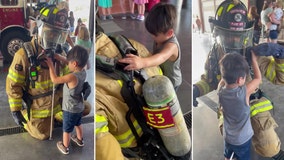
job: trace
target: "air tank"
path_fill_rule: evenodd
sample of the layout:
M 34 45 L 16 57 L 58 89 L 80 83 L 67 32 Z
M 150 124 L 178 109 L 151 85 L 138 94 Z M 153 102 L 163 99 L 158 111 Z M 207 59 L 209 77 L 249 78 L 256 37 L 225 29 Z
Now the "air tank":
M 184 156 L 190 151 L 191 147 L 191 142 L 190 135 L 185 122 L 174 88 L 171 81 L 165 76 L 159 75 L 148 78 L 143 85 L 142 90 L 143 88 L 143 93 L 147 106 L 143 107 L 145 116 L 149 125 L 157 129 L 167 150 L 174 156 Z

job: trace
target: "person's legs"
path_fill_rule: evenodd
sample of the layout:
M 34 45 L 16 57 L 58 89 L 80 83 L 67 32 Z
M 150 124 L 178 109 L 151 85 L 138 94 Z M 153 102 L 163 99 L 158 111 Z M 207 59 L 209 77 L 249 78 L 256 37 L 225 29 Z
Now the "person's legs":
M 137 19 L 143 21 L 144 19 L 145 5 L 146 4 L 138 4 L 138 14 Z
M 101 7 L 100 6 L 102 15 L 100 16 L 102 20 L 106 20 L 106 8 Z
M 235 158 L 239 160 L 250 160 L 250 153 L 251 143 L 251 139 L 248 140 L 248 141 L 241 145 L 233 145 L 225 142 L 225 150 L 224 155 L 226 160 L 228 160 L 232 158 Z
M 145 8 L 145 4 L 141 4 L 141 17 L 142 15 L 144 19 Z
M 75 123 L 75 127 L 76 135 L 73 135 L 71 136 L 71 140 L 77 144 L 77 145 L 82 147 L 84 146 L 83 137 L 83 131 L 81 123 L 81 118 L 83 113 L 79 113 L 75 114 L 78 116 L 75 118 L 73 118 L 77 121 Z
M 83 132 L 82 125 L 78 125 L 80 126 L 75 126 L 76 134 L 78 139 L 81 140 L 83 139 Z
M 70 133 L 73 131 L 74 127 L 73 118 L 73 114 L 69 112 L 63 111 L 63 139 L 62 141 L 58 141 L 57 144 L 57 148 L 64 154 L 69 154 L 69 147 L 68 149 L 70 142 Z
M 106 15 L 110 15 L 111 14 L 111 10 L 109 6 L 107 9 L 106 7 Z
M 141 4 L 137 4 L 138 8 L 138 15 L 141 15 L 142 11 L 142 5 Z
M 69 147 L 70 141 L 70 135 L 72 134 L 65 132 L 63 132 L 63 143 L 65 147 Z
M 132 19 L 135 19 L 134 9 L 135 8 L 135 4 L 133 0 L 129 0 L 130 12 L 131 15 L 130 15 Z M 134 17 L 134 18 L 132 17 L 133 15 Z
M 113 19 L 113 16 L 111 14 L 111 8 L 109 7 L 107 8 L 106 9 L 107 13 L 106 18 L 109 19 Z
M 224 154 L 225 160 L 229 160 L 232 154 L 233 154 L 232 145 L 226 142 L 224 142 Z
M 120 18 L 122 19 L 126 19 L 127 18 L 126 15 L 127 15 L 125 7 L 125 0 L 120 0 L 120 6 L 123 13 L 122 17 Z

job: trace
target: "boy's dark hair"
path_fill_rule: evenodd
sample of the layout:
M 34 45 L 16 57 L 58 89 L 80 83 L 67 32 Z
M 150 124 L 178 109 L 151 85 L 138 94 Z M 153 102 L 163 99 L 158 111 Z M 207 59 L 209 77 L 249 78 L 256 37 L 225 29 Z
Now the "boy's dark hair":
M 151 9 L 145 21 L 145 26 L 148 32 L 156 36 L 159 33 L 165 33 L 170 29 L 175 29 L 176 25 L 176 19 L 177 15 L 176 8 L 174 5 L 166 3 L 158 3 Z
M 89 56 L 88 52 L 84 47 L 77 45 L 75 46 L 68 52 L 67 57 L 67 61 L 75 61 L 77 62 L 79 67 L 83 68 L 87 63 Z
M 220 67 L 221 74 L 223 79 L 229 84 L 237 83 L 236 82 L 239 77 L 245 77 L 249 72 L 249 67 L 248 63 L 245 58 L 245 57 L 239 54 L 235 53 L 228 53 L 221 59 L 219 63 Z

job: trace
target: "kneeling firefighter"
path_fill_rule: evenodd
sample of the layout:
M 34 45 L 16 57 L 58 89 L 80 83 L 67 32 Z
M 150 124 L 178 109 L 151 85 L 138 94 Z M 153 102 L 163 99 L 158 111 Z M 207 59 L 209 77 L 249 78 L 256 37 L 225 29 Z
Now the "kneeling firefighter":
M 17 124 L 24 127 L 32 137 L 42 140 L 47 139 L 52 133 L 54 117 L 58 122 L 62 122 L 62 113 L 61 109 L 62 97 L 62 85 L 54 86 L 51 80 L 48 67 L 44 60 L 46 56 L 53 58 L 56 65 L 57 75 L 63 75 L 69 72 L 67 65 L 62 63 L 58 60 L 62 55 L 58 55 L 63 52 L 58 46 L 63 43 L 64 43 L 68 34 L 67 23 L 68 11 L 65 9 L 59 9 L 56 5 L 51 5 L 41 9 L 40 13 L 41 15 L 41 20 L 43 23 L 41 31 L 36 30 L 35 35 L 30 42 L 24 43 L 22 48 L 15 53 L 14 58 L 10 66 L 8 75 L 6 81 L 6 92 L 8 96 L 11 113 L 14 119 Z M 84 115 L 89 114 L 91 106 L 88 102 L 86 102 Z M 41 35 L 37 35 L 39 31 Z
M 262 43 L 256 46 L 252 46 L 253 28 L 253 21 L 249 21 L 247 18 L 247 8 L 240 0 L 224 0 L 218 7 L 214 19 L 209 20 L 213 27 L 213 33 L 215 41 L 206 61 L 205 68 L 206 72 L 201 76 L 201 80 L 193 85 L 193 106 L 199 105 L 195 98 L 204 95 L 213 90 L 216 90 L 220 79 L 220 68 L 218 67 L 218 63 L 225 54 L 236 53 L 246 56 L 246 57 L 250 66 L 251 64 L 251 52 L 253 51 L 257 56 L 257 60 L 261 73 L 270 81 L 275 84 L 284 84 L 283 78 L 284 74 L 283 66 L 284 62 L 284 47 L 278 44 L 266 43 Z M 253 150 L 263 157 L 269 157 L 278 160 L 284 160 L 284 152 L 280 149 L 281 144 L 280 140 L 275 130 L 278 126 L 270 112 L 273 108 L 273 104 L 263 91 L 259 89 L 256 92 L 250 96 L 250 101 L 251 121 L 254 132 L 252 139 Z M 219 116 L 221 130 L 222 132 L 222 112 L 220 109 Z M 251 80 L 252 72 L 251 75 L 247 75 L 247 82 Z
M 149 52 L 144 46 L 137 42 L 120 35 L 114 36 L 108 36 L 100 31 L 96 35 L 96 129 L 96 159 L 102 159 L 106 160 L 130 158 L 132 159 L 163 160 L 167 159 L 170 160 L 188 160 L 190 156 L 191 144 L 190 136 L 180 109 L 172 84 L 166 77 L 161 75 L 161 71 L 159 67 L 152 67 L 134 71 L 127 71 L 123 69 L 126 65 L 116 61 L 129 53 L 134 54 L 138 54 L 142 57 L 149 57 Z M 160 87 L 154 86 L 160 82 Z M 146 95 L 143 98 L 142 94 Z

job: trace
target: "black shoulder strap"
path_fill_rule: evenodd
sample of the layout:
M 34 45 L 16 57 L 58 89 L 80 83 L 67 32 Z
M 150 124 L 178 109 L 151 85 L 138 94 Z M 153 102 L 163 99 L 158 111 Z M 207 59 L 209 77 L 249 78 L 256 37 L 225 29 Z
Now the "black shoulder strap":
M 145 100 L 141 96 L 136 94 L 134 87 L 135 83 L 134 82 L 134 77 L 138 79 L 142 84 L 144 83 L 146 78 L 144 74 L 142 76 L 141 71 L 128 71 L 124 70 L 125 63 L 123 64 L 111 59 L 100 55 L 96 55 L 96 70 L 97 70 L 110 77 L 117 80 L 122 80 L 123 82 L 122 88 L 120 92 L 125 102 L 129 106 L 129 110 L 126 115 L 126 119 L 137 141 L 139 141 L 139 136 L 130 118 L 130 115 L 133 114 L 141 128 L 144 134 L 153 134 L 148 126 L 142 110 L 143 106 L 146 105 Z M 121 35 L 116 36 L 110 36 L 110 38 L 115 44 L 119 50 L 123 58 L 128 53 L 137 54 L 137 50 L 133 46 L 127 38 Z
M 140 81 L 143 84 L 147 78 L 143 72 L 145 70 L 135 71 L 127 71 L 123 69 L 125 65 L 121 64 L 122 63 L 117 63 L 117 61 L 105 58 L 106 60 L 102 62 L 101 56 L 96 57 L 96 70 L 114 79 L 123 81 L 122 88 L 120 92 L 126 104 L 128 105 L 129 109 L 125 117 L 130 128 L 137 141 L 138 147 L 141 147 L 143 153 L 146 153 L 141 157 L 147 157 L 146 159 L 157 157 L 153 154 L 159 154 L 163 159 L 170 160 L 170 155 L 164 146 L 157 130 L 153 128 L 148 125 L 145 117 L 143 112 L 143 108 L 146 104 L 145 99 L 140 95 L 136 94 L 134 87 L 135 83 L 134 81 L 134 77 Z M 122 40 L 126 37 L 119 36 L 119 43 L 117 40 L 114 42 L 119 49 L 123 58 L 126 53 L 138 53 L 127 39 L 127 41 Z M 143 132 L 143 136 L 139 136 L 133 123 L 130 117 L 132 114 L 137 121 Z M 122 44 L 120 44 L 121 40 L 123 41 Z
M 139 140 L 139 136 L 130 118 L 130 116 L 133 112 L 134 117 L 137 119 L 138 123 L 142 129 L 143 133 L 149 133 L 150 131 L 147 125 L 145 117 L 144 118 L 142 107 L 146 104 L 144 100 L 141 96 L 136 94 L 134 87 L 135 83 L 134 80 L 134 76 L 136 76 L 136 74 L 132 74 L 135 72 L 129 72 L 120 70 L 116 68 L 115 69 L 111 71 L 107 69 L 103 69 L 102 66 L 98 67 L 97 66 L 98 63 L 96 58 L 96 70 L 116 80 L 122 80 L 123 82 L 122 87 L 120 92 L 125 102 L 128 106 L 129 110 L 126 115 L 126 119 L 131 130 L 135 136 L 136 139 Z M 144 83 L 145 79 L 141 76 L 137 78 L 141 78 L 139 82 Z

